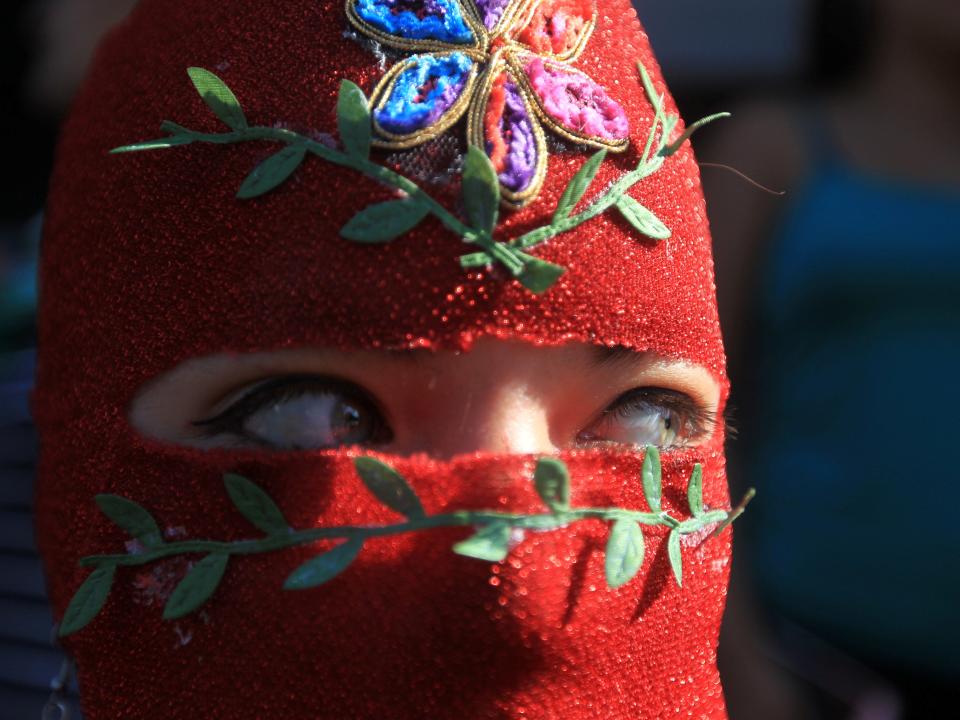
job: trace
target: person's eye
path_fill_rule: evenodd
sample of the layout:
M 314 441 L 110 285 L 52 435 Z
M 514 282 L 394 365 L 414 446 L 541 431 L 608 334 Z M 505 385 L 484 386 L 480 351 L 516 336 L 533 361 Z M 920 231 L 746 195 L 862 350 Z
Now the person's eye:
M 577 446 L 590 447 L 618 444 L 642 446 L 654 445 L 662 448 L 684 446 L 696 443 L 712 430 L 714 423 L 713 413 L 699 406 L 689 395 L 673 390 L 646 387 L 634 389 L 620 396 L 609 406 L 586 428 L 577 435 Z
M 392 440 L 392 432 L 373 398 L 359 386 L 343 380 L 320 376 L 291 375 L 273 378 L 256 384 L 240 392 L 239 398 L 213 417 L 192 423 L 207 437 L 225 437 L 239 444 L 283 450 L 304 450 L 327 449 L 350 445 L 382 445 Z

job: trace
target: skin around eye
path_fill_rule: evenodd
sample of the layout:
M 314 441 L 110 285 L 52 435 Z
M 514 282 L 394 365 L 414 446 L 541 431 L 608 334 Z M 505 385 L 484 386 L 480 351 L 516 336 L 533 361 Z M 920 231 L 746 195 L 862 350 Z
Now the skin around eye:
M 241 443 L 281 450 L 307 450 L 326 449 L 352 445 L 376 446 L 389 442 L 392 434 L 374 400 L 357 385 L 333 378 L 294 375 L 275 378 L 256 384 L 212 418 L 193 422 L 208 437 L 225 436 Z
M 570 448 L 655 444 L 671 447 L 701 444 L 710 436 L 723 389 L 720 380 L 706 368 L 680 360 L 621 348 L 600 348 L 583 342 L 545 348 L 520 341 L 480 338 L 469 351 L 383 350 L 342 351 L 331 348 L 291 348 L 243 354 L 214 354 L 189 359 L 144 383 L 130 402 L 130 425 L 145 436 L 176 445 L 205 448 L 253 448 L 289 450 L 314 450 L 354 445 L 399 455 L 423 453 L 439 460 L 474 452 L 530 454 L 551 453 Z
M 598 418 L 577 435 L 577 444 L 582 447 L 592 447 L 608 445 L 633 445 L 640 446 L 650 444 L 663 448 L 689 446 L 713 430 L 714 420 L 712 413 L 699 406 L 692 398 L 682 392 L 661 388 L 636 388 L 623 394 L 604 410 Z
M 211 418 L 193 423 L 208 437 L 226 436 L 241 443 L 279 450 L 303 450 L 328 449 L 351 445 L 372 446 L 382 445 L 390 441 L 392 434 L 374 400 L 355 384 L 332 378 L 305 376 L 285 376 L 258 383 L 244 391 L 223 410 Z M 576 443 L 580 448 L 622 445 L 642 446 L 652 444 L 662 448 L 686 446 L 712 430 L 713 417 L 686 394 L 662 388 L 636 388 L 621 395 L 594 421 L 577 435 Z

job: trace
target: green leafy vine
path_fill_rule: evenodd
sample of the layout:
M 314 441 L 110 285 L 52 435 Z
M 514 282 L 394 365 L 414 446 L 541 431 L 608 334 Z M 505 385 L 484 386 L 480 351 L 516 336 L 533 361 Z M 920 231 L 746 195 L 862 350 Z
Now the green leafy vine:
M 220 78 L 204 68 L 190 67 L 187 72 L 205 104 L 231 130 L 221 133 L 202 133 L 165 120 L 161 126 L 167 137 L 116 147 L 113 153 L 153 150 L 198 143 L 229 144 L 257 141 L 275 142 L 284 146 L 253 169 L 239 187 L 237 198 L 248 199 L 264 195 L 284 183 L 310 155 L 354 170 L 400 192 L 404 197 L 371 205 L 356 214 L 340 231 L 342 237 L 357 243 L 387 243 L 413 229 L 429 215 L 465 241 L 482 249 L 460 257 L 464 269 L 499 263 L 528 290 L 538 294 L 547 291 L 566 270 L 524 252 L 556 236 L 569 231 L 613 207 L 639 232 L 656 241 L 670 237 L 670 229 L 650 210 L 626 193 L 636 184 L 657 171 L 699 127 L 729 114 L 711 115 L 692 125 L 677 140 L 669 141 L 680 117 L 665 113 L 662 95 L 657 95 L 644 65 L 637 63 L 641 79 L 656 114 L 639 165 L 593 199 L 578 213 L 573 212 L 586 194 L 607 154 L 603 149 L 588 159 L 568 184 L 552 216 L 551 222 L 506 243 L 494 238 L 500 207 L 499 181 L 492 163 L 482 150 L 471 144 L 465 157 L 462 175 L 462 197 L 468 221 L 461 220 L 409 178 L 371 160 L 372 124 L 368 99 L 357 85 L 345 79 L 341 84 L 336 107 L 341 150 L 280 126 L 250 126 L 236 96 Z
M 688 484 L 689 519 L 681 520 L 663 510 L 660 454 L 655 447 L 647 445 L 641 471 L 641 481 L 649 512 L 614 508 L 575 508 L 570 505 L 570 480 L 567 466 L 557 458 L 540 458 L 533 477 L 536 490 L 550 512 L 534 515 L 489 511 L 457 511 L 428 516 L 413 489 L 395 469 L 371 457 L 357 457 L 353 464 L 364 485 L 382 504 L 407 518 L 403 522 L 378 526 L 357 525 L 294 530 L 276 504 L 258 485 L 237 474 L 224 475 L 225 489 L 238 511 L 265 535 L 259 538 L 229 542 L 205 540 L 165 541 L 156 520 L 141 505 L 120 496 L 105 493 L 95 497 L 101 512 L 141 544 L 139 552 L 82 557 L 80 566 L 94 568 L 75 593 L 60 624 L 59 636 L 74 634 L 93 620 L 106 602 L 118 567 L 144 565 L 175 556 L 203 554 L 169 596 L 163 611 L 163 619 L 178 619 L 198 609 L 214 594 L 233 556 L 265 553 L 336 538 L 344 541 L 303 563 L 287 577 L 283 589 L 298 590 L 316 587 L 334 578 L 354 561 L 367 541 L 376 538 L 437 528 L 476 527 L 476 533 L 452 547 L 457 554 L 490 562 L 501 562 L 509 553 L 514 530 L 553 531 L 590 518 L 612 523 L 605 555 L 605 576 L 611 589 L 627 584 L 639 571 L 644 561 L 644 526 L 669 528 L 668 556 L 676 583 L 682 585 L 681 537 L 716 526 L 715 535 L 736 519 L 753 496 L 752 489 L 733 510 L 708 509 L 703 504 L 702 467 L 695 465 Z

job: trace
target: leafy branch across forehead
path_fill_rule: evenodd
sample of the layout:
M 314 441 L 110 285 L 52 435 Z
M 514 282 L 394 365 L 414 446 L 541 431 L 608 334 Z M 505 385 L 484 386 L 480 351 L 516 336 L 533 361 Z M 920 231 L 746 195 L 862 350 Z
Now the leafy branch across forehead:
M 651 78 L 642 64 L 638 63 L 638 71 L 655 113 L 645 146 L 636 168 L 622 176 L 585 206 L 578 214 L 572 212 L 589 189 L 606 155 L 606 150 L 600 150 L 589 158 L 569 182 L 559 202 L 550 224 L 532 230 L 506 244 L 511 250 L 520 251 L 537 246 L 557 236 L 572 230 L 613 208 L 639 233 L 652 240 L 664 240 L 671 237 L 671 231 L 654 213 L 628 194 L 635 185 L 657 173 L 663 166 L 666 159 L 677 153 L 686 141 L 700 128 L 719 119 L 729 117 L 729 113 L 719 113 L 703 118 L 692 125 L 674 141 L 670 139 L 679 121 L 679 115 L 666 113 L 663 96 L 656 94 Z M 471 268 L 490 264 L 489 254 L 485 251 L 462 256 L 461 261 L 462 267 Z
M 428 515 L 412 487 L 395 469 L 372 457 L 357 457 L 353 463 L 360 480 L 378 501 L 406 519 L 393 524 L 319 527 L 297 530 L 289 526 L 281 510 L 263 489 L 243 476 L 228 473 L 224 478 L 226 491 L 238 511 L 264 535 L 239 541 L 188 540 L 164 542 L 156 522 L 147 510 L 131 500 L 114 495 L 97 495 L 97 504 L 116 525 L 142 542 L 139 552 L 84 557 L 80 564 L 94 569 L 73 596 L 58 630 L 62 637 L 79 631 L 95 618 L 108 599 L 118 567 L 141 566 L 172 557 L 199 556 L 167 600 L 163 612 L 163 619 L 176 619 L 194 612 L 212 597 L 235 558 L 332 540 L 342 541 L 298 566 L 286 579 L 283 589 L 300 590 L 320 586 L 345 571 L 360 554 L 366 543 L 378 538 L 439 528 L 474 527 L 476 532 L 453 546 L 454 553 L 489 562 L 501 562 L 525 531 L 557 531 L 584 520 L 602 520 L 611 526 L 605 553 L 605 575 L 610 588 L 618 588 L 633 579 L 643 566 L 645 545 L 643 527 L 667 527 L 668 556 L 677 584 L 682 584 L 681 537 L 714 528 L 717 535 L 742 512 L 753 491 L 734 510 L 708 509 L 702 501 L 702 467 L 695 465 L 687 490 L 690 517 L 682 521 L 661 508 L 662 483 L 659 453 L 653 445 L 646 448 L 640 479 L 649 510 L 571 506 L 571 480 L 567 466 L 557 458 L 540 458 L 534 473 L 533 483 L 548 512 L 529 514 L 489 511 L 459 511 Z
M 161 126 L 167 137 L 118 147 L 111 152 L 122 153 L 169 148 L 196 143 L 225 144 L 265 141 L 281 144 L 281 148 L 254 168 L 242 182 L 236 196 L 245 200 L 259 197 L 284 184 L 309 156 L 354 170 L 398 192 L 399 199 L 373 204 L 357 212 L 341 230 L 341 236 L 356 243 L 375 244 L 390 242 L 413 229 L 431 215 L 461 239 L 480 249 L 461 258 L 463 268 L 501 265 L 526 288 L 537 295 L 550 289 L 566 269 L 523 252 L 573 229 L 614 207 L 638 232 L 656 241 L 670 237 L 670 231 L 654 213 L 626 193 L 636 184 L 660 170 L 665 159 L 676 152 L 697 128 L 727 114 L 712 115 L 690 126 L 685 133 L 671 143 L 670 138 L 680 118 L 664 113 L 662 96 L 657 96 L 643 65 L 638 65 L 642 81 L 656 113 L 639 165 L 589 202 L 578 214 L 573 212 L 589 190 L 607 154 L 605 148 L 589 158 L 569 183 L 548 223 L 506 243 L 494 238 L 500 211 L 499 177 L 485 151 L 471 144 L 465 157 L 461 184 L 467 219 L 461 219 L 406 176 L 371 159 L 372 124 L 369 100 L 358 86 L 347 80 L 342 81 L 337 102 L 337 121 L 342 150 L 286 128 L 275 126 L 250 126 L 236 96 L 218 76 L 203 68 L 189 68 L 188 75 L 206 105 L 230 130 L 224 133 L 203 133 L 166 120 Z

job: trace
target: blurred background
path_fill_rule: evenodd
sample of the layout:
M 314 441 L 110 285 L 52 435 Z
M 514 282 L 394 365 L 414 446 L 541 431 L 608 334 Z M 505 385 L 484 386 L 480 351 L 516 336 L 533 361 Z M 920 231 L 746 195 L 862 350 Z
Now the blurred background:
M 822 719 L 894 720 L 954 715 L 960 678 L 960 496 L 953 467 L 960 424 L 960 140 L 960 2 L 952 0 L 634 0 L 682 111 L 687 119 L 726 109 L 735 116 L 700 133 L 696 139 L 714 232 L 718 291 L 734 386 L 729 470 L 735 496 L 751 485 L 760 492 L 737 530 L 734 576 L 721 644 L 721 667 L 733 720 Z M 0 719 L 38 718 L 65 675 L 61 657 L 51 641 L 51 623 L 31 531 L 32 481 L 36 444 L 27 409 L 33 366 L 36 253 L 58 126 L 100 36 L 129 12 L 136 0 L 6 0 L 0 10 L 3 162 L 0 197 Z M 75 710 L 75 689 L 55 694 L 45 719 L 61 717 L 58 703 Z M 721 165 L 730 166 L 783 195 L 760 190 Z

